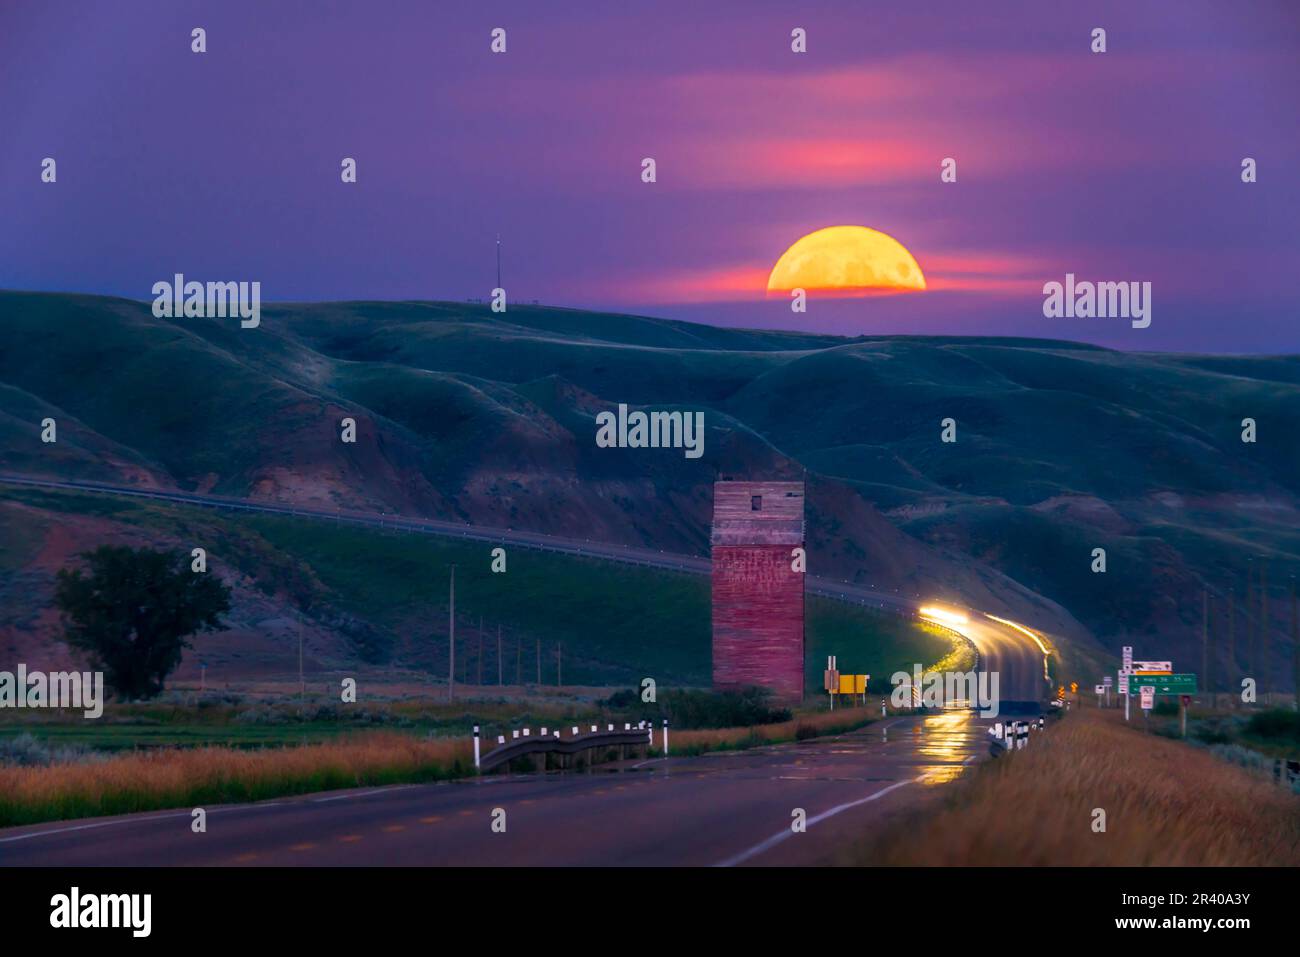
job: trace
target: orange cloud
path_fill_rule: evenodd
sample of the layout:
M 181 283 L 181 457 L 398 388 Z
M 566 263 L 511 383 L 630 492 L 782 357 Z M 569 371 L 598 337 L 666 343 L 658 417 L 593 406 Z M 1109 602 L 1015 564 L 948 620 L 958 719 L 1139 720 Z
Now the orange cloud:
M 584 291 L 593 296 L 626 302 L 672 304 L 706 302 L 732 302 L 763 298 L 769 273 L 769 268 L 752 265 L 731 265 L 715 268 L 685 269 L 650 275 L 625 276 L 602 282 Z
M 836 136 L 816 138 L 758 137 L 752 136 L 717 137 L 681 142 L 675 159 L 691 187 L 739 186 L 750 187 L 782 186 L 820 188 L 895 181 L 920 175 L 938 164 L 933 152 L 914 142 Z
M 631 303 L 674 304 L 757 301 L 768 298 L 766 287 L 771 268 L 769 264 L 752 262 L 708 268 L 677 269 L 660 273 L 624 276 L 605 281 L 582 291 L 600 300 Z M 934 291 L 960 291 L 999 294 L 1038 293 L 1054 267 L 1035 258 L 1009 253 L 983 252 L 945 252 L 928 255 L 918 251 L 917 258 L 925 274 L 928 289 Z M 818 290 L 817 295 L 825 299 L 840 296 L 871 297 L 902 294 L 897 290 Z

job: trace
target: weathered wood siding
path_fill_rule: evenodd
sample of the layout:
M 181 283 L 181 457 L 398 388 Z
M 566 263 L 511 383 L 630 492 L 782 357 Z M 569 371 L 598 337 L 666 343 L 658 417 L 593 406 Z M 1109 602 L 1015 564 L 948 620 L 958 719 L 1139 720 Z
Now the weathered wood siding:
M 720 689 L 750 685 L 769 687 L 783 700 L 797 701 L 802 699 L 804 674 L 804 575 L 791 569 L 793 549 L 804 546 L 803 484 L 788 482 L 720 482 L 715 484 L 712 565 L 713 685 Z

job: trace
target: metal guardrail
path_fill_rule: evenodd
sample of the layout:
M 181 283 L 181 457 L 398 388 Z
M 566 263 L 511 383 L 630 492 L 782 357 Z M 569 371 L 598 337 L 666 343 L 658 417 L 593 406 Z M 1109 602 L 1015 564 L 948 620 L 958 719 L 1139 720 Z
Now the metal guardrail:
M 544 727 L 538 735 L 532 735 L 529 728 L 513 732 L 510 739 L 498 735 L 498 747 L 480 756 L 479 727 L 474 728 L 475 764 L 481 774 L 518 758 L 538 754 L 574 755 L 589 750 L 613 747 L 651 747 L 654 743 L 653 725 L 642 721 L 637 727 L 626 723 L 621 730 L 610 724 L 604 731 L 593 725 L 592 730 L 584 733 L 574 726 L 569 737 L 563 737 L 557 728 L 550 732 Z M 667 754 L 667 725 L 664 721 L 664 750 Z

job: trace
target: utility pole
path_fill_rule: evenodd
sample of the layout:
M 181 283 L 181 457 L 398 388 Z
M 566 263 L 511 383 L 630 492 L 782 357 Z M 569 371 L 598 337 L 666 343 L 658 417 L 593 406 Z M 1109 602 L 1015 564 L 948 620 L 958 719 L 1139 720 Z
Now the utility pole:
M 1227 688 L 1229 695 L 1229 704 L 1233 707 L 1234 700 L 1233 684 L 1236 680 L 1235 641 L 1235 592 L 1233 586 L 1229 586 L 1227 621 L 1227 639 L 1228 660 L 1227 669 Z
M 536 643 L 536 669 L 537 675 L 536 684 L 540 687 L 542 683 L 541 652 L 541 642 L 539 637 Z
M 482 687 L 483 681 L 483 619 L 481 615 L 478 636 L 477 661 L 477 684 Z
M 501 633 L 501 626 L 499 623 L 498 627 L 497 650 L 498 678 L 498 686 L 503 686 L 502 640 Z
M 1203 591 L 1202 652 L 1202 679 L 1203 685 L 1213 700 L 1209 675 L 1209 647 L 1208 642 L 1209 620 L 1209 593 L 1207 587 Z
M 522 687 L 522 672 L 521 668 L 522 658 L 522 636 L 517 641 L 517 651 L 516 662 L 515 683 L 517 687 Z
M 298 623 L 298 656 L 300 687 L 300 712 L 305 706 L 305 678 L 304 674 L 303 635 L 301 616 Z
M 1260 606 L 1255 667 L 1259 694 L 1257 699 L 1267 707 L 1266 680 L 1268 680 L 1270 651 L 1269 634 L 1267 570 L 1266 558 L 1260 557 L 1260 582 L 1259 586 Z
M 1254 610 L 1254 568 L 1253 559 L 1248 559 L 1246 589 L 1243 602 L 1243 609 L 1245 616 L 1246 631 L 1243 650 L 1247 656 L 1247 662 L 1244 677 L 1250 675 L 1256 668 L 1256 652 Z
M 1293 666 L 1296 696 L 1296 708 L 1300 711 L 1300 623 L 1297 616 L 1297 582 L 1293 575 L 1291 581 L 1291 636 L 1293 648 Z
M 449 644 L 448 700 L 454 700 L 455 675 L 455 597 L 454 582 L 455 564 L 451 565 L 450 582 Z
M 562 643 L 557 643 L 557 688 L 562 686 Z

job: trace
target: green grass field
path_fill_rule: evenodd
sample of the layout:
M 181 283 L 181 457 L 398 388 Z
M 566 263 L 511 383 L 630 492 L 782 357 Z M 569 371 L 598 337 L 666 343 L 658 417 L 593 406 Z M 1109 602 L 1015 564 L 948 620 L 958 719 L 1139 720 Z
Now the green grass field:
M 237 705 L 210 694 L 201 704 L 188 685 L 155 705 L 113 705 L 99 722 L 16 711 L 0 712 L 0 738 L 31 731 L 52 745 L 80 745 L 100 749 L 210 744 L 250 747 L 322 741 L 362 728 L 390 728 L 421 735 L 464 735 L 473 724 L 567 721 L 598 713 L 591 696 L 567 691 L 573 686 L 634 689 L 648 676 L 662 689 L 706 687 L 710 682 L 711 636 L 708 577 L 511 548 L 505 574 L 492 574 L 487 544 L 302 519 L 226 514 L 202 509 L 80 493 L 11 489 L 6 498 L 27 508 L 0 507 L 0 566 L 19 567 L 30 555 L 42 529 L 88 516 L 167 548 L 204 542 L 211 570 L 232 575 L 239 584 L 234 601 L 269 598 L 317 620 L 361 622 L 384 660 L 362 667 L 359 683 L 368 694 L 357 708 L 339 708 L 330 680 L 310 673 L 306 703 L 300 708 L 295 694 L 242 693 Z M 931 665 L 953 652 L 953 640 L 933 628 L 874 611 L 815 597 L 807 599 L 806 658 L 812 708 L 820 708 L 821 667 L 827 654 L 837 654 L 843 670 L 884 676 L 918 662 Z M 473 702 L 450 707 L 437 703 L 444 692 L 448 567 L 457 564 L 457 607 L 471 621 L 460 620 L 461 656 L 477 654 L 477 616 L 485 619 L 489 660 L 484 687 L 462 689 Z M 556 680 L 551 650 L 563 642 L 565 695 L 552 688 L 495 692 L 495 628 L 500 625 L 509 649 L 523 645 L 523 682 L 534 683 L 536 642 L 547 649 L 542 683 Z M 41 607 L 51 583 L 30 574 L 12 591 L 12 601 Z M 220 634 L 197 636 L 196 649 L 220 649 Z M 516 655 L 510 653 L 504 669 L 505 682 L 513 686 Z M 409 690 L 427 681 L 424 693 Z

